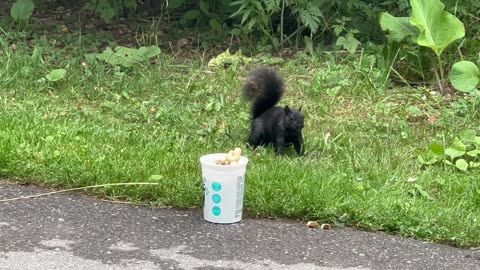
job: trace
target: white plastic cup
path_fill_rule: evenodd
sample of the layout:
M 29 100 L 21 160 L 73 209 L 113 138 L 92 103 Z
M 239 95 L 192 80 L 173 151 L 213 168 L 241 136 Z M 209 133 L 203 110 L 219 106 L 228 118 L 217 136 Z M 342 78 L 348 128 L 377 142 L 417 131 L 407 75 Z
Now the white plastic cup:
M 200 159 L 204 189 L 204 219 L 210 222 L 226 224 L 239 222 L 242 218 L 244 191 L 246 166 L 248 162 L 247 158 L 243 156 L 240 157 L 239 164 L 235 165 L 217 165 L 215 161 L 224 159 L 227 154 L 222 153 L 204 155 Z

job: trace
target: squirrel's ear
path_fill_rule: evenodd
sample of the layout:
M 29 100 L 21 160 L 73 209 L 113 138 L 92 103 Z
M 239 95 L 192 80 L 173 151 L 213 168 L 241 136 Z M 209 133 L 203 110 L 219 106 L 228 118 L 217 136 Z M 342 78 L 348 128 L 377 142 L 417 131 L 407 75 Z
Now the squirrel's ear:
M 285 105 L 284 110 L 287 115 L 291 113 L 291 109 L 287 106 L 286 107 Z
M 300 113 L 302 110 L 303 104 L 298 110 Z

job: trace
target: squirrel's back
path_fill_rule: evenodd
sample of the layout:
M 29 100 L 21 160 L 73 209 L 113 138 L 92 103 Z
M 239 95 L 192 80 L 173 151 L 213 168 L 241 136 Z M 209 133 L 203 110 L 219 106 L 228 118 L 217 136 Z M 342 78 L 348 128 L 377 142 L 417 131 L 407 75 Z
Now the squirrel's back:
M 275 106 L 280 100 L 284 92 L 284 81 L 275 70 L 267 68 L 261 68 L 251 72 L 245 81 L 243 88 L 244 96 L 253 103 L 252 108 L 252 114 L 253 118 L 257 118 L 267 110 Z

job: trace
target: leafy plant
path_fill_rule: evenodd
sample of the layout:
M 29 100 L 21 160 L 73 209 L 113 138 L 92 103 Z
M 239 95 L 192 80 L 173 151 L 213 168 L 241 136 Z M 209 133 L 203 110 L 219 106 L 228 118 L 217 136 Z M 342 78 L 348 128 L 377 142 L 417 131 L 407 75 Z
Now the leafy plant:
M 410 3 L 412 7 L 412 13 L 410 17 L 394 17 L 387 12 L 383 13 L 380 20 L 381 29 L 390 33 L 388 36 L 390 40 L 400 42 L 405 40 L 409 40 L 419 45 L 432 49 L 436 56 L 436 60 L 434 60 L 434 71 L 437 82 L 442 93 L 446 93 L 444 86 L 445 82 L 445 75 L 444 64 L 441 57 L 442 53 L 451 43 L 465 35 L 465 29 L 463 23 L 456 17 L 452 14 L 444 10 L 445 6 L 438 0 L 411 0 Z
M 130 67 L 139 62 L 143 62 L 160 54 L 160 48 L 156 46 L 143 47 L 137 48 L 139 49 L 120 46 L 116 46 L 113 50 L 108 46 L 102 53 L 96 54 L 89 54 L 85 56 L 90 59 L 92 56 L 109 64 L 116 66 Z
M 428 47 L 432 49 L 439 58 L 444 50 L 449 44 L 465 35 L 465 29 L 463 23 L 456 17 L 452 14 L 444 10 L 445 6 L 440 1 L 422 0 L 411 0 L 412 10 L 412 15 L 410 18 L 410 23 L 415 26 L 420 30 L 420 34 L 417 39 L 417 43 L 422 46 Z
M 137 7 L 137 0 L 89 0 L 86 4 L 85 8 L 89 10 L 93 11 L 99 14 L 102 19 L 106 22 L 109 23 L 117 16 L 126 11 L 134 11 Z
M 304 26 L 310 30 L 310 37 L 317 33 L 321 23 L 322 19 L 322 15 L 321 8 L 325 1 L 319 1 L 303 0 L 301 1 L 292 1 L 292 13 L 297 14 L 300 21 Z
M 10 11 L 11 16 L 16 22 L 20 22 L 29 20 L 33 13 L 35 6 L 33 0 L 17 0 L 17 2 L 13 3 L 13 4 Z
M 65 77 L 66 71 L 65 69 L 55 69 L 48 73 L 45 77 L 48 81 L 53 82 L 59 81 Z
M 478 86 L 480 82 L 480 71 L 478 67 L 472 62 L 468 61 L 461 61 L 454 64 L 451 71 L 450 75 L 450 79 L 453 86 L 460 91 L 468 93 L 474 91 Z
M 347 17 L 342 17 L 341 19 L 337 19 L 335 25 L 333 25 L 335 35 L 338 37 L 336 43 L 336 45 L 340 46 L 345 49 L 350 53 L 354 53 L 359 45 L 360 45 L 360 41 L 357 40 L 354 35 L 360 33 L 357 29 L 347 29 L 346 27 L 346 23 L 352 19 Z M 341 34 L 345 32 L 345 34 Z
M 226 51 L 212 58 L 208 63 L 208 67 L 212 69 L 224 68 L 227 66 L 233 66 L 233 68 L 236 68 L 239 64 L 243 64 L 247 63 L 251 61 L 251 59 L 247 57 L 242 54 L 241 50 L 237 51 L 235 54 L 231 54 L 228 48 Z
M 180 39 L 185 37 L 185 31 L 175 31 L 186 28 L 193 28 L 197 44 L 203 47 L 208 47 L 213 43 L 224 42 L 230 35 L 239 36 L 242 34 L 247 34 L 246 27 L 243 27 L 234 20 L 228 17 L 235 12 L 236 8 L 230 5 L 231 1 L 225 0 L 217 1 L 208 0 L 192 1 L 176 0 L 174 1 L 168 1 L 165 6 L 168 14 L 176 16 L 168 16 L 174 28 L 170 34 Z
M 450 146 L 446 148 L 442 145 L 437 143 L 432 143 L 425 152 L 420 154 L 418 158 L 419 163 L 426 165 L 430 165 L 441 162 L 455 167 L 460 170 L 465 171 L 469 168 L 476 168 L 480 167 L 480 136 L 477 136 L 475 130 L 466 130 L 459 135 L 459 137 L 455 137 Z
M 276 12 L 280 11 L 280 1 L 276 0 L 236 0 L 229 5 L 234 6 L 239 6 L 237 11 L 230 16 L 231 17 L 241 16 L 241 25 L 244 25 L 250 31 L 254 30 L 258 30 L 271 40 L 274 46 L 280 42 L 274 37 L 274 30 L 272 22 L 272 18 Z M 283 25 L 279 26 L 283 28 Z
M 192 6 L 184 13 L 183 18 L 184 20 L 194 22 L 196 23 L 196 27 L 200 26 L 201 27 L 203 26 L 213 30 L 217 33 L 223 33 L 227 17 L 234 12 L 233 8 L 229 6 L 229 1 L 215 1 L 202 0 L 198 1 L 195 1 L 193 6 Z M 171 6 L 169 3 L 169 9 L 172 9 L 176 7 L 176 5 Z
M 66 73 L 66 70 L 64 69 L 54 69 L 44 76 L 37 80 L 36 81 L 37 84 L 41 86 L 43 86 L 47 85 L 47 81 L 48 82 L 54 83 L 61 80 L 65 77 Z

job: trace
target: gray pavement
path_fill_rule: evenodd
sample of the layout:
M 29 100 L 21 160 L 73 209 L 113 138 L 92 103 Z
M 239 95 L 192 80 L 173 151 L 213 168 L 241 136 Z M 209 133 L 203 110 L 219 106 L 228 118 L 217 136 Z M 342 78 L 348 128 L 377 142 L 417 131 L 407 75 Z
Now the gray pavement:
M 306 228 L 304 224 L 296 222 L 247 219 L 232 225 L 211 224 L 203 220 L 201 210 L 185 211 L 144 207 L 135 207 L 131 205 L 107 202 L 77 194 L 68 193 L 17 201 L 0 203 L 0 270 L 50 269 L 85 269 L 89 270 L 106 269 L 122 270 L 127 269 L 263 269 L 370 270 L 406 269 L 439 270 L 471 270 L 480 269 L 480 256 L 473 251 L 377 233 L 371 233 L 350 229 L 319 230 Z M 49 191 L 41 188 L 15 185 L 0 180 L 0 200 Z

